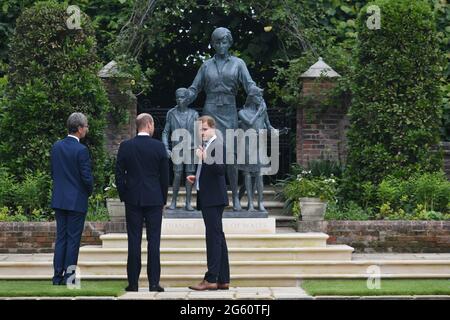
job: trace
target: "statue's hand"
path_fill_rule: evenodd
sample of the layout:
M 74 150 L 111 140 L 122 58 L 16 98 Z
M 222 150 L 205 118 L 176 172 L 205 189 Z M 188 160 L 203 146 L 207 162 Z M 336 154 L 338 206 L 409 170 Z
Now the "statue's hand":
M 166 150 L 167 152 L 167 154 L 170 159 L 172 155 L 172 151 L 168 149 Z
M 190 175 L 186 177 L 187 180 L 191 185 L 194 184 L 195 180 L 196 180 L 196 176 L 194 175 Z

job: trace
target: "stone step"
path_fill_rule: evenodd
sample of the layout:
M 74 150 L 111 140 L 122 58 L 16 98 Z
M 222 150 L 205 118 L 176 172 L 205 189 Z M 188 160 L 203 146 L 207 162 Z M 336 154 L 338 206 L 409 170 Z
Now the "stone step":
M 227 244 L 230 248 L 287 248 L 310 247 L 326 247 L 326 242 L 329 236 L 324 233 L 290 233 L 268 234 L 226 234 Z M 205 248 L 205 235 L 161 235 L 161 248 Z M 111 233 L 100 236 L 103 248 L 127 248 L 127 234 L 119 233 Z M 146 248 L 146 243 L 144 240 L 141 245 Z M 144 233 L 143 239 L 146 238 Z
M 276 220 L 276 228 L 293 228 L 295 231 L 297 228 L 297 223 L 295 218 L 291 215 L 280 215 L 272 214 L 268 216 Z
M 353 274 L 361 276 L 368 276 L 369 268 L 378 264 L 375 261 L 300 261 L 230 261 L 230 270 L 231 274 L 245 274 L 258 273 L 278 275 L 297 274 Z M 430 262 L 390 261 L 382 265 L 379 264 L 382 273 L 392 274 L 401 273 L 407 273 L 412 276 L 416 274 L 424 273 L 431 274 L 446 274 L 450 276 L 450 261 L 444 261 L 440 263 L 436 261 Z M 163 261 L 161 264 L 161 272 L 165 275 L 178 275 L 186 273 L 187 269 L 192 274 L 203 274 L 206 270 L 206 261 Z M 86 274 L 92 274 L 119 275 L 126 274 L 126 262 L 120 261 L 112 262 L 86 262 L 80 265 L 81 270 Z M 146 263 L 143 264 L 142 274 L 146 274 Z
M 363 260 L 361 261 L 236 261 L 230 261 L 231 278 L 234 284 L 234 279 L 261 280 L 279 280 L 284 279 L 297 280 L 309 278 L 367 278 L 374 275 L 371 270 L 375 265 L 380 268 L 380 277 L 385 278 L 450 278 L 450 260 L 432 260 L 428 261 L 418 260 Z M 0 279 L 50 279 L 52 275 L 52 262 L 18 262 L 10 261 L 8 262 L 0 262 Z M 80 262 L 79 266 L 82 278 L 89 279 L 126 279 L 126 262 L 122 261 L 94 262 Z M 206 261 L 161 261 L 162 281 L 170 279 L 177 280 L 187 280 L 189 275 L 199 280 L 206 270 Z M 146 282 L 146 264 L 144 260 L 141 275 L 141 281 Z M 280 283 L 272 283 L 272 285 L 282 286 L 287 284 L 280 281 Z M 260 282 L 259 286 L 264 285 Z
M 229 256 L 230 261 L 244 261 L 248 260 L 257 261 L 264 261 L 268 260 L 283 261 L 350 261 L 354 248 L 344 245 L 327 245 L 326 247 L 310 248 L 228 248 Z M 79 262 L 98 261 L 126 261 L 128 252 L 127 248 L 104 248 L 100 246 L 85 246 L 80 249 Z M 206 248 L 161 248 L 161 261 L 201 261 L 205 259 L 206 255 Z M 146 261 L 147 257 L 147 248 L 142 249 L 142 261 Z

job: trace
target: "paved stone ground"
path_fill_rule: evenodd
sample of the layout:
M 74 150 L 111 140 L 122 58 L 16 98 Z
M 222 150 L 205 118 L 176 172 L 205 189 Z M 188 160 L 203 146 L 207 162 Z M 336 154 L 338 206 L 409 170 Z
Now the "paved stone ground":
M 119 297 L 85 297 L 81 296 L 77 297 L 26 297 L 0 298 L 0 300 L 68 300 L 135 300 L 250 300 L 254 301 L 281 300 L 446 300 L 450 301 L 450 295 L 426 296 L 354 296 L 318 296 L 314 297 L 307 295 L 301 288 L 289 287 L 278 288 L 272 287 L 268 288 L 263 287 L 259 288 L 232 288 L 228 291 L 218 291 L 198 292 L 181 288 L 168 288 L 162 293 L 148 292 L 148 289 L 143 288 L 139 292 L 127 293 Z
M 130 292 L 118 297 L 85 297 L 81 296 L 77 297 L 26 297 L 0 298 L 0 300 L 251 300 L 255 301 L 262 300 L 450 300 L 450 295 L 426 296 L 352 296 L 309 296 L 303 289 L 295 287 L 233 287 L 226 291 L 195 291 L 184 288 L 166 288 L 166 291 L 161 293 L 153 292 L 149 292 L 147 288 L 142 288 L 137 292 Z
M 185 288 L 166 288 L 166 291 L 162 293 L 149 292 L 147 288 L 142 288 L 139 292 L 133 293 L 128 293 L 118 298 L 125 300 L 145 299 L 156 300 L 176 299 L 177 300 L 263 300 L 286 299 L 312 299 L 312 297 L 307 295 L 303 289 L 296 287 L 231 287 L 230 290 L 204 291 L 196 291 Z

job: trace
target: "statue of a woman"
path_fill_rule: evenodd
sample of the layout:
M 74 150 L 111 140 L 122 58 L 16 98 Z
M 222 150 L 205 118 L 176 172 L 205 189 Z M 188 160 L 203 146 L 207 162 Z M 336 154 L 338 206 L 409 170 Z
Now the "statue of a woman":
M 205 61 L 200 68 L 191 86 L 188 88 L 189 94 L 185 102 L 188 105 L 194 101 L 202 89 L 206 94 L 206 99 L 202 114 L 211 116 L 215 119 L 218 130 L 222 133 L 226 152 L 233 153 L 233 158 L 235 158 L 235 153 L 234 149 L 226 148 L 226 130 L 231 129 L 236 130 L 238 127 L 238 115 L 236 105 L 236 97 L 240 84 L 248 94 L 250 87 L 255 86 L 255 82 L 252 79 L 245 63 L 242 59 L 228 54 L 233 41 L 231 33 L 227 28 L 220 27 L 214 30 L 211 36 L 211 44 L 217 53 L 212 58 Z M 233 198 L 233 208 L 236 212 L 241 210 L 238 193 L 238 173 L 236 164 L 226 164 L 227 176 L 231 187 Z

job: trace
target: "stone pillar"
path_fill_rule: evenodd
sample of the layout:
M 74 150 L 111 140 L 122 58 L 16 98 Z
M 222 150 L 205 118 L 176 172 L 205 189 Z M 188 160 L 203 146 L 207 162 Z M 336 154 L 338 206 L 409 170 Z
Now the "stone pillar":
M 137 114 L 137 99 L 131 92 L 121 92 L 118 85 L 130 80 L 116 77 L 117 71 L 117 66 L 116 62 L 112 61 L 106 65 L 99 73 L 100 78 L 102 79 L 108 94 L 109 101 L 113 107 L 126 108 L 128 111 L 128 119 L 126 123 L 117 123 L 112 114 L 111 113 L 107 115 L 107 125 L 105 131 L 107 152 L 111 155 L 117 155 L 119 146 L 122 141 L 134 137 L 136 133 L 136 128 L 135 121 Z
M 348 119 L 346 115 L 346 111 L 340 106 L 327 107 L 322 111 L 322 105 L 327 93 L 336 86 L 334 79 L 340 76 L 324 62 L 320 57 L 318 62 L 311 66 L 309 70 L 302 74 L 300 78 L 303 78 L 302 99 L 305 99 L 305 106 L 297 109 L 297 162 L 306 168 L 309 161 L 316 160 L 330 160 L 344 162 L 347 154 L 345 132 L 348 126 Z

